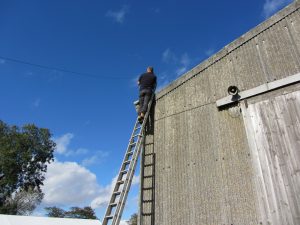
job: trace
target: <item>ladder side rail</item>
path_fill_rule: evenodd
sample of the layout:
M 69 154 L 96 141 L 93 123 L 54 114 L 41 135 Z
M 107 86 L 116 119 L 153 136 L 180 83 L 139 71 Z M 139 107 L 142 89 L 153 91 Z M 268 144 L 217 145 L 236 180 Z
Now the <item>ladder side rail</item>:
M 117 222 L 115 223 L 111 223 L 118 225 L 120 221 L 125 205 L 128 195 L 130 188 L 132 183 L 133 177 L 137 163 L 138 157 L 140 152 L 140 143 L 139 145 L 135 153 L 135 159 L 134 157 L 130 170 L 129 168 L 128 178 L 125 184 L 124 185 L 124 190 L 122 194 L 122 197 L 120 197 L 120 204 L 119 204 L 115 215 L 117 216 L 113 219 Z M 140 141 L 138 142 L 141 143 Z
M 125 180 L 123 186 L 120 191 L 120 195 L 113 217 L 111 214 L 112 210 L 111 203 L 115 203 L 116 195 L 112 194 L 111 198 L 106 211 L 102 225 L 107 225 L 109 219 L 113 219 L 112 225 L 119 225 L 119 224 L 124 207 L 132 181 L 137 162 L 140 152 L 141 148 L 141 144 L 144 139 L 143 135 L 146 124 L 148 120 L 149 113 L 150 113 L 153 100 L 155 94 L 153 93 L 149 102 L 147 111 L 142 124 L 139 129 L 140 129 L 136 143 L 134 146 L 131 145 L 134 138 L 135 133 L 138 129 L 139 123 L 138 119 L 137 119 L 125 154 L 119 173 L 118 178 L 115 184 L 113 192 L 119 191 L 120 186 L 118 183 L 124 176 L 122 172 L 124 164 L 127 159 L 129 150 L 133 151 L 133 154 L 129 164 Z M 112 216 L 112 218 L 108 218 L 108 216 Z
M 114 186 L 113 192 L 114 192 L 118 191 L 119 187 L 118 183 L 117 183 L 123 176 L 123 174 L 121 173 L 124 163 L 126 160 L 127 154 L 130 149 L 134 149 L 134 152 L 136 147 L 137 146 L 133 146 L 133 148 L 130 144 L 131 139 L 135 132 L 135 130 L 139 123 L 137 118 L 134 126 L 129 143 L 124 157 L 118 174 L 118 177 Z M 112 192 L 112 194 L 109 203 L 107 207 L 105 215 L 103 221 L 103 225 L 105 225 L 107 224 L 107 220 L 105 224 L 105 217 L 110 215 L 111 213 L 111 208 L 110 204 L 114 202 L 116 198 Z
M 152 104 L 154 96 L 154 94 L 152 94 L 151 99 L 148 105 L 148 109 L 145 116 L 139 134 L 141 135 L 142 133 L 142 136 L 139 136 L 136 150 L 132 159 L 133 160 L 130 165 L 129 168 L 129 172 L 127 177 L 125 178 L 129 177 L 129 178 L 125 183 L 123 189 L 125 190 L 120 197 L 120 203 L 117 207 L 115 217 L 112 224 L 114 224 L 118 225 L 120 221 L 121 217 L 125 204 L 127 197 L 132 181 L 132 180 L 136 166 L 138 157 L 139 156 L 143 141 L 145 137 L 144 136 L 144 130 L 146 126 L 151 109 Z M 115 221 L 116 223 L 113 222 Z M 121 198 L 122 196 L 122 200 Z

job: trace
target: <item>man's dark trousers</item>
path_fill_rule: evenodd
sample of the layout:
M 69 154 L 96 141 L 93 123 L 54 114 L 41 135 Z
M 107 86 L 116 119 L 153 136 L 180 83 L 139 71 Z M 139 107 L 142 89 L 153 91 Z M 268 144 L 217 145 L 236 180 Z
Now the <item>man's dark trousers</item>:
M 150 100 L 152 93 L 152 89 L 142 89 L 141 91 L 140 89 L 139 98 L 139 106 L 140 104 L 139 112 L 139 116 L 142 112 L 144 115 L 147 111 L 148 104 Z

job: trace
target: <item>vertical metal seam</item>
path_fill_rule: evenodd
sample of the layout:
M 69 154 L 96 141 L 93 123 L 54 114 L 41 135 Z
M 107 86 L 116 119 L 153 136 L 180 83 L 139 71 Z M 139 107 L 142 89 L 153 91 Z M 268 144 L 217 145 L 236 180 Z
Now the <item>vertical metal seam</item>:
M 292 26 L 288 23 L 289 22 L 285 20 L 286 27 L 285 25 L 284 29 L 285 28 L 290 39 L 291 43 L 293 46 L 293 48 L 292 48 L 295 53 L 297 55 L 298 69 L 300 66 L 300 53 L 295 41 L 293 36 L 291 32 L 291 27 L 289 26 Z M 290 23 L 293 24 L 293 22 L 291 19 Z
M 261 52 L 257 38 L 255 38 L 256 46 L 257 51 L 259 56 L 259 61 L 265 77 L 267 82 L 271 81 L 270 76 L 267 70 L 267 66 L 264 62 L 262 58 Z

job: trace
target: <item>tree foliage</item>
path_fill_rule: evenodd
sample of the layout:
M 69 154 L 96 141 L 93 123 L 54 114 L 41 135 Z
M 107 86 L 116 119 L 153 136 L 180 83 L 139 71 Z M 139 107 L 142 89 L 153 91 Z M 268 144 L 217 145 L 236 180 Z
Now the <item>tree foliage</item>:
M 37 190 L 31 188 L 27 190 L 28 191 L 22 190 L 18 191 L 6 200 L 5 207 L 5 211 L 10 214 L 19 215 L 30 215 L 34 210 L 38 204 L 40 204 L 43 198 L 44 194 Z
M 53 217 L 64 218 L 66 213 L 66 211 L 60 208 L 56 207 L 46 207 L 45 209 L 47 213 L 46 215 L 49 217 Z
M 56 207 L 49 207 L 45 208 L 46 212 L 47 212 L 47 216 L 51 217 L 68 218 L 87 219 L 97 219 L 97 218 L 93 209 L 92 208 L 87 206 L 87 207 L 82 208 L 78 207 L 70 207 L 72 208 L 68 211 L 63 210 L 63 209 Z
M 53 161 L 53 152 L 56 144 L 51 139 L 51 135 L 48 129 L 39 128 L 32 124 L 26 125 L 20 128 L 16 126 L 9 126 L 0 120 L 0 200 L 0 213 L 7 214 L 20 214 L 22 210 L 18 211 L 19 207 L 18 204 L 25 201 L 25 199 L 30 199 L 32 208 L 34 204 L 32 200 L 35 199 L 35 203 L 38 204 L 43 196 L 42 195 L 41 187 L 45 178 L 44 176 L 47 169 L 47 164 Z
M 136 213 L 135 212 L 132 216 L 131 214 L 131 217 L 129 221 L 129 225 L 137 225 L 137 223 L 138 217 Z
M 95 219 L 97 218 L 94 211 L 91 207 L 86 207 L 82 208 L 76 207 L 72 207 L 70 211 L 66 212 L 67 216 L 67 217 L 72 218 L 90 219 Z

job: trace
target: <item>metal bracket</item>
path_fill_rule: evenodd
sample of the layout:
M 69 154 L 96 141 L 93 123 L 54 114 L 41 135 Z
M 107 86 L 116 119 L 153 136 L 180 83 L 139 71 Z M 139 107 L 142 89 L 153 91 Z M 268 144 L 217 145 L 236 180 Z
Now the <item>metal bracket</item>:
M 235 97 L 231 95 L 228 96 L 218 100 L 216 102 L 217 107 L 221 107 L 241 100 L 244 99 L 260 94 L 271 91 L 272 90 L 295 83 L 300 81 L 300 73 L 293 75 L 282 79 L 267 83 L 264 84 L 248 90 L 243 91 L 238 93 L 238 97 Z

